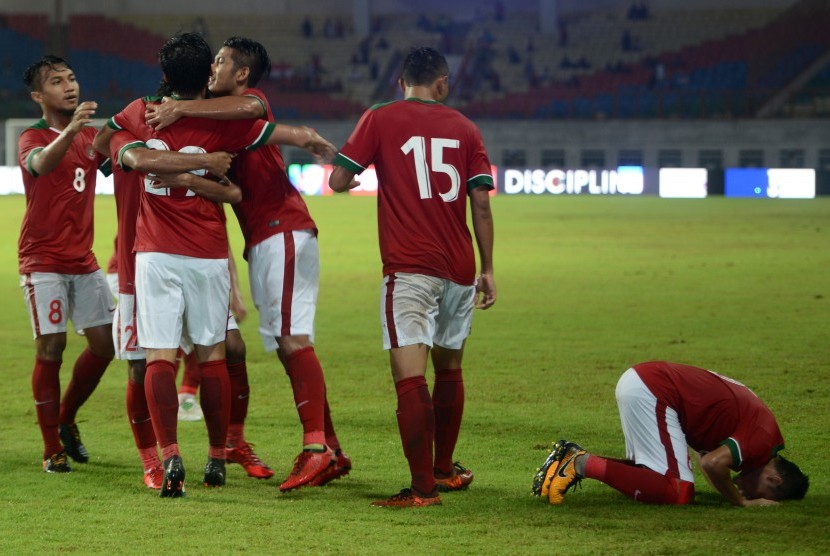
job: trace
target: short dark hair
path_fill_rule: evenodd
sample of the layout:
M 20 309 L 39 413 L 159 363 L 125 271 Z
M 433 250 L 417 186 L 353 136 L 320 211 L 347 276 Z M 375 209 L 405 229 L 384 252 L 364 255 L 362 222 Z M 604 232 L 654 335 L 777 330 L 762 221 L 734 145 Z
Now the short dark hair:
M 71 71 L 74 71 L 68 62 L 63 58 L 52 55 L 45 55 L 39 60 L 27 67 L 23 74 L 23 81 L 27 88 L 32 92 L 41 90 L 42 83 L 40 77 L 41 71 L 45 66 L 51 70 L 58 70 L 57 66 L 63 66 Z
M 161 68 L 166 78 L 169 90 L 178 94 L 190 96 L 200 94 L 206 86 L 211 73 L 211 67 L 213 60 L 211 48 L 200 34 L 187 32 L 178 34 L 169 39 L 159 51 L 159 60 Z
M 271 62 L 266 49 L 262 44 L 249 38 L 234 36 L 224 41 L 223 46 L 233 50 L 231 57 L 236 67 L 249 67 L 249 72 L 248 85 L 252 87 L 256 86 L 261 79 L 270 75 L 271 67 Z
M 437 79 L 444 76 L 449 75 L 449 68 L 445 57 L 435 49 L 430 47 L 412 47 L 409 53 L 404 60 L 402 76 L 405 84 L 410 85 L 430 85 Z
M 799 500 L 803 499 L 809 487 L 809 478 L 800 469 L 796 464 L 779 455 L 775 460 L 775 466 L 776 470 L 782 479 L 782 483 L 776 488 L 777 500 L 789 500 L 787 499 Z

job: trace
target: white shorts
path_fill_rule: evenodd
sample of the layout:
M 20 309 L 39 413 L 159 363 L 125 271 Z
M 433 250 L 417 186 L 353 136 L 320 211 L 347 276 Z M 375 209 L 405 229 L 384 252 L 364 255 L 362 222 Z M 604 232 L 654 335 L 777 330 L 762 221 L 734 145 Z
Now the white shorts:
M 319 249 L 316 235 L 309 229 L 274 235 L 252 247 L 248 253 L 250 283 L 253 302 L 259 313 L 259 330 L 266 351 L 274 351 L 279 347 L 275 338 L 296 335 L 308 335 L 313 344 L 314 338 L 314 324 L 319 286 Z
M 420 274 L 396 273 L 384 277 L 381 288 L 380 311 L 384 349 L 388 349 L 418 344 L 435 345 L 448 349 L 461 349 L 470 333 L 475 294 L 475 286 L 463 286 L 449 280 Z
M 675 410 L 656 398 L 644 383 L 634 369 L 628 369 L 620 378 L 616 387 L 616 397 L 626 444 L 627 458 L 656 472 L 688 482 L 694 482 L 693 474 L 685 434 L 681 427 L 678 415 Z
M 192 342 L 187 337 L 183 336 L 179 348 L 187 355 L 194 351 L 194 346 Z M 231 311 L 229 309 L 227 320 L 227 331 L 240 330 L 237 322 Z
M 230 283 L 227 259 L 203 259 L 157 252 L 141 252 L 136 254 L 136 291 L 139 345 L 147 349 L 177 349 L 184 335 L 195 345 L 211 346 L 224 341 L 227 325 Z
M 142 360 L 147 358 L 144 350 L 139 344 L 137 330 L 137 320 L 135 302 L 135 295 L 120 293 L 116 309 L 113 330 L 113 339 L 117 359 L 126 360 Z M 193 345 L 188 338 L 183 337 L 179 346 L 187 355 L 193 351 Z M 227 330 L 238 330 L 238 324 L 230 310 L 228 316 Z
M 118 273 L 107 273 L 106 276 L 107 283 L 109 287 L 111 294 L 116 301 L 119 297 Z
M 122 360 L 138 360 L 147 359 L 143 348 L 138 344 L 138 337 L 135 294 L 120 293 L 118 299 L 113 326 L 113 341 L 116 358 Z
M 36 272 L 22 275 L 20 282 L 23 291 L 24 301 L 27 306 L 35 339 L 45 334 L 65 333 L 67 329 L 67 322 L 71 320 L 76 331 L 81 332 L 85 329 L 112 323 L 115 306 L 103 272 L 99 269 L 89 274 L 81 275 Z

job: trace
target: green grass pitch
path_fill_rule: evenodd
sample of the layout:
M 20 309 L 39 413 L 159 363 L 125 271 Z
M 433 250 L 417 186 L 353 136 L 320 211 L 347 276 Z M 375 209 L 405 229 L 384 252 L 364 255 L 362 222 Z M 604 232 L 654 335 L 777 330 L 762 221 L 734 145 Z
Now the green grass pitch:
M 240 327 L 246 340 L 252 396 L 245 434 L 278 475 L 268 482 L 247 478 L 239 466 L 230 466 L 226 487 L 207 491 L 199 484 L 208 446 L 203 422 L 180 424 L 180 440 L 188 473 L 187 498 L 167 501 L 145 488 L 124 408 L 125 363 L 113 362 L 96 392 L 79 413 L 79 424 L 92 461 L 66 476 L 48 476 L 40 471 L 41 441 L 32 401 L 31 378 L 34 348 L 18 282 L 16 244 L 25 199 L 17 195 L 0 199 L 0 322 L 2 326 L 2 380 L 0 384 L 0 550 L 3 554 L 148 552 L 215 553 L 461 554 L 580 553 L 694 554 L 711 553 L 830 553 L 828 467 L 830 432 L 830 197 L 809 201 L 707 199 L 495 197 L 497 305 L 476 314 L 464 364 L 468 404 L 456 456 L 477 473 L 469 491 L 445 494 L 444 506 L 404 512 L 371 507 L 370 502 L 408 485 L 408 472 L 397 433 L 394 390 L 380 338 L 377 307 L 380 278 L 373 199 L 344 197 L 307 199 L 320 230 L 322 269 L 316 344 L 326 374 L 335 427 L 355 466 L 351 475 L 328 486 L 280 494 L 277 487 L 300 447 L 301 433 L 287 378 L 274 357 L 262 352 L 254 308 Z M 699 477 L 695 504 L 686 508 L 638 505 L 598 482 L 586 481 L 557 508 L 529 496 L 531 479 L 551 440 L 569 437 L 597 454 L 623 456 L 624 447 L 614 400 L 615 381 L 630 364 L 653 359 L 674 360 L 720 371 L 749 385 L 775 411 L 788 445 L 786 453 L 810 475 L 812 486 L 806 500 L 770 508 L 732 509 Z M 113 199 L 97 198 L 95 251 L 101 264 L 109 258 L 115 227 Z M 84 341 L 71 333 L 61 377 L 64 386 Z M 241 238 L 232 214 L 228 223 L 247 293 L 247 268 L 241 260 Z

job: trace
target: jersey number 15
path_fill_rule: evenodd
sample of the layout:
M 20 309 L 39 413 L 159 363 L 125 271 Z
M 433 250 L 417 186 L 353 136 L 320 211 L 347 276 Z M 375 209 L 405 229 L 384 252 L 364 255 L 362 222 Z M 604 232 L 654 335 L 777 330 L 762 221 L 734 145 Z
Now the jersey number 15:
M 430 138 L 431 160 L 431 169 L 426 159 L 426 138 L 422 136 L 411 136 L 401 147 L 401 151 L 406 155 L 413 152 L 416 175 L 421 199 L 429 199 L 433 197 L 432 188 L 430 178 L 430 172 L 443 173 L 450 177 L 451 186 L 448 192 L 438 194 L 444 202 L 452 202 L 458 198 L 460 183 L 460 176 L 456 167 L 443 161 L 444 149 L 451 148 L 457 150 L 460 146 L 460 141 L 452 139 L 440 138 Z

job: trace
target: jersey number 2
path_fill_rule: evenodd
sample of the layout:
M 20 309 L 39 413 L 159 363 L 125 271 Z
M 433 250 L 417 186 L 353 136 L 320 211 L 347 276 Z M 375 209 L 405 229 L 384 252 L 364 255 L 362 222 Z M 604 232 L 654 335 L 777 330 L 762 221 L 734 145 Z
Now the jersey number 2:
M 413 152 L 416 175 L 421 199 L 429 199 L 433 197 L 430 176 L 430 171 L 446 174 L 450 179 L 451 186 L 448 192 L 438 194 L 444 202 L 452 202 L 458 198 L 460 183 L 460 176 L 456 167 L 451 164 L 444 162 L 443 155 L 446 148 L 458 149 L 460 145 L 460 141 L 452 139 L 440 138 L 430 138 L 431 158 L 431 169 L 426 159 L 426 138 L 422 136 L 411 136 L 401 147 L 401 151 L 406 155 Z

